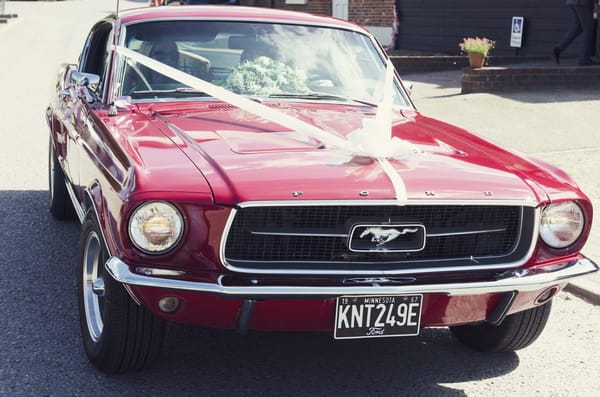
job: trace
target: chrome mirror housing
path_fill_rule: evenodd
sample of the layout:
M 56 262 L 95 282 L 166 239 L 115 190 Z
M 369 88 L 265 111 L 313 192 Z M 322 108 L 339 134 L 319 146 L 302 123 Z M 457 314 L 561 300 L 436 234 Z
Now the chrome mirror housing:
M 71 76 L 71 81 L 76 87 L 85 88 L 85 98 L 88 103 L 93 103 L 97 98 L 97 92 L 100 81 L 100 76 L 93 74 L 89 73 L 77 72 L 73 72 Z
M 94 74 L 79 72 L 74 72 L 71 76 L 72 83 L 78 86 L 83 87 L 87 87 L 91 91 L 96 93 L 100 82 L 100 76 Z

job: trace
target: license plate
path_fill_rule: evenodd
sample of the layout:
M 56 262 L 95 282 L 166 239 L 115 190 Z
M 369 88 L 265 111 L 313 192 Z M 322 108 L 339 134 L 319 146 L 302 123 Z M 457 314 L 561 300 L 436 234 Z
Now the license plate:
M 410 336 L 419 334 L 422 302 L 422 295 L 394 295 L 392 296 L 350 296 L 337 298 L 334 334 L 335 339 L 365 338 L 380 337 Z

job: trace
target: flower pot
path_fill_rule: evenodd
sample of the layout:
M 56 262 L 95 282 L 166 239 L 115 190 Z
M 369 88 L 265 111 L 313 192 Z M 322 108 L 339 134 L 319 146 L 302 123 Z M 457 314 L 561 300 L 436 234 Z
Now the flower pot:
M 486 55 L 487 54 L 477 53 L 470 53 L 468 54 L 469 58 L 469 63 L 472 68 L 479 68 L 483 67 L 485 61 Z

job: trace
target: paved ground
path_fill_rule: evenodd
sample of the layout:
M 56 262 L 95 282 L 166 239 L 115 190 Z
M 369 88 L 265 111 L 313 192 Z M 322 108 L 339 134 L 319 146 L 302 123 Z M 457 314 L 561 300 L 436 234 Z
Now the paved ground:
M 92 22 L 112 11 L 114 0 L 73 0 L 62 2 L 7 2 L 9 12 L 19 12 L 19 18 L 0 28 L 0 253 L 0 396 L 194 396 L 215 395 L 238 396 L 327 396 L 347 394 L 354 396 L 496 396 L 600 396 L 600 307 L 587 304 L 568 292 L 557 296 L 548 325 L 536 344 L 515 353 L 488 355 L 472 352 L 459 345 L 445 329 L 426 329 L 418 337 L 373 341 L 333 341 L 330 335 L 253 333 L 245 337 L 226 332 L 171 324 L 161 358 L 155 367 L 145 372 L 110 377 L 99 373 L 86 360 L 80 341 L 74 271 L 79 225 L 55 221 L 47 211 L 47 130 L 43 119 L 58 62 L 76 60 L 77 53 Z M 600 197 L 597 177 L 598 151 L 599 95 L 595 92 L 561 92 L 494 95 L 486 94 L 458 95 L 460 78 L 457 72 L 415 76 L 415 100 L 424 113 L 451 121 L 501 142 L 560 164 L 571 172 L 595 201 Z M 585 252 L 599 260 L 597 226 Z M 142 4 L 142 0 L 120 2 L 124 8 Z
M 555 89 L 551 87 L 533 90 L 491 93 L 460 94 L 461 76 L 460 70 L 451 71 L 402 75 L 405 81 L 413 84 L 413 99 L 422 113 L 462 127 L 508 147 L 530 154 L 560 167 L 569 173 L 592 200 L 596 211 L 591 236 L 583 252 L 596 262 L 600 261 L 600 179 L 597 171 L 600 160 L 600 92 L 594 89 Z M 573 281 L 569 290 L 600 306 L 600 272 L 591 276 Z M 514 68 L 555 66 L 550 59 L 547 63 L 542 62 L 505 66 Z M 576 59 L 566 59 L 561 62 L 561 66 L 576 66 Z

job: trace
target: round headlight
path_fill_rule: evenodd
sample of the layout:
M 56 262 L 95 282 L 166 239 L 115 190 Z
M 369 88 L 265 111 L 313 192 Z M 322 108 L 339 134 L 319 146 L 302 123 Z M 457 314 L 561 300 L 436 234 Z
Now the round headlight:
M 558 249 L 567 247 L 573 244 L 580 236 L 584 227 L 584 217 L 583 212 L 579 206 L 574 202 L 563 202 L 549 205 L 543 210 L 540 227 L 540 235 L 543 241 L 552 248 Z
M 158 202 L 148 202 L 138 207 L 131 216 L 129 222 L 129 234 L 132 241 L 137 248 L 144 252 L 152 254 L 158 254 L 163 253 L 174 247 L 179 241 L 183 233 L 183 219 L 179 211 L 170 203 Z

